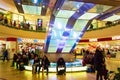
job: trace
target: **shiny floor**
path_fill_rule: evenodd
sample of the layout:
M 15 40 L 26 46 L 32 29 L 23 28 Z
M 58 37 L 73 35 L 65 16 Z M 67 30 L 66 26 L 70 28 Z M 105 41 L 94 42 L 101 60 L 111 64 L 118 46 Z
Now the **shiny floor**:
M 66 73 L 66 75 L 56 75 L 56 73 L 49 73 L 48 75 L 40 73 L 41 74 L 32 74 L 32 72 L 30 71 L 21 71 L 14 69 L 16 68 L 10 67 L 11 63 L 11 61 L 7 62 L 6 60 L 6 62 L 2 62 L 2 60 L 0 60 L 0 80 L 95 80 L 95 73 L 90 73 L 82 72 L 78 72 Z

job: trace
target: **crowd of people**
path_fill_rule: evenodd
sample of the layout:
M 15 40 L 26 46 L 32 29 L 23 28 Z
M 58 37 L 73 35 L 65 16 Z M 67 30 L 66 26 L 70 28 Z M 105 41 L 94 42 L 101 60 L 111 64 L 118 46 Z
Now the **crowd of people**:
M 12 66 L 14 66 L 14 62 L 15 63 L 17 64 L 15 65 L 17 69 L 21 70 L 21 71 L 25 69 L 24 67 L 25 65 L 29 65 L 30 60 L 33 60 L 33 62 L 31 66 L 32 66 L 32 73 L 34 74 L 38 73 L 39 75 L 40 71 L 42 71 L 46 70 L 46 75 L 48 75 L 49 71 L 50 62 L 47 56 L 44 55 L 43 57 L 39 56 L 40 55 L 33 53 L 35 52 L 25 52 L 23 49 L 22 54 L 18 53 L 20 54 L 14 54 Z M 100 48 L 102 47 L 97 47 L 94 54 L 92 52 L 91 54 L 89 50 L 85 50 L 84 52 L 84 56 L 83 59 L 85 63 L 85 64 L 89 64 L 93 65 L 91 67 L 93 72 L 97 71 L 96 80 L 103 80 L 102 77 L 103 75 L 105 80 L 106 80 L 107 69 L 106 69 L 105 60 L 104 49 Z M 57 61 L 56 71 L 58 75 L 61 74 L 66 74 L 66 67 L 65 62 L 63 58 L 59 58 Z M 62 67 L 62 70 L 59 69 Z M 106 74 L 105 73 L 106 70 Z
M 46 55 L 42 56 L 41 56 L 37 54 L 33 52 L 35 51 L 29 52 L 28 50 L 27 52 L 23 50 L 21 51 L 23 52 L 16 54 L 14 54 L 11 67 L 15 67 L 17 69 L 21 71 L 25 70 L 25 66 L 31 66 L 32 68 L 32 74 L 34 74 L 38 73 L 38 75 L 41 71 L 43 74 L 44 70 L 46 70 L 46 74 L 47 76 L 49 72 L 50 62 L 47 56 Z M 59 68 L 63 67 L 64 69 L 64 71 L 63 71 L 65 75 L 66 69 L 66 67 L 65 62 L 63 58 L 59 58 L 57 62 L 56 71 L 58 75 L 59 71 Z
M 32 30 L 33 30 L 33 25 L 32 25 L 28 22 L 16 20 L 9 19 L 5 16 L 2 14 L 0 14 L 0 24 L 2 24 L 10 27 L 14 27 L 19 29 Z M 34 24 L 36 28 L 36 31 L 41 30 L 43 30 L 42 26 L 38 26 L 36 23 L 36 25 Z
M 13 66 L 17 67 L 15 68 L 21 71 L 25 70 L 25 66 L 31 65 L 30 64 L 30 60 L 33 60 L 33 63 L 31 63 L 32 68 L 32 72 L 33 74 L 36 73 L 34 74 L 38 73 L 39 75 L 41 68 L 47 71 L 46 73 L 48 76 L 49 68 L 48 67 L 50 66 L 50 62 L 46 55 L 45 55 L 42 57 L 37 54 L 36 55 L 33 51 L 31 52 L 26 52 L 23 50 L 22 49 L 22 53 L 14 54 L 12 63 L 11 67 L 15 67 Z
M 89 66 L 87 71 L 89 72 L 93 72 L 97 71 L 96 78 L 96 80 L 103 80 L 107 80 L 108 71 L 106 67 L 105 58 L 108 58 L 106 57 L 110 58 L 110 54 L 111 54 L 109 49 L 106 49 L 106 52 L 105 49 L 100 47 L 99 45 L 98 48 L 97 46 L 94 52 L 91 52 L 93 51 L 83 49 L 84 54 L 83 57 L 83 66 L 88 65 L 86 66 L 90 65 Z M 104 76 L 104 79 L 103 78 Z
M 14 54 L 12 62 L 11 67 L 17 67 L 15 68 L 21 71 L 25 70 L 25 66 L 30 66 L 31 63 L 32 71 L 33 75 L 34 74 L 38 73 L 39 75 L 40 71 L 43 71 L 43 73 L 45 69 L 46 70 L 46 74 L 47 76 L 49 72 L 50 62 L 47 56 L 46 55 L 42 56 L 41 56 L 37 54 L 33 51 L 29 52 L 29 50 L 26 50 L 26 52 L 23 48 L 22 52 L 18 53 L 19 54 Z M 83 66 L 87 66 L 85 65 L 90 64 L 91 72 L 93 72 L 97 71 L 96 80 L 104 80 L 102 79 L 104 75 L 104 79 L 107 80 L 107 77 L 106 77 L 108 70 L 106 69 L 105 58 L 105 57 L 109 57 L 106 55 L 110 55 L 110 53 L 109 49 L 107 49 L 106 53 L 107 52 L 105 56 L 105 50 L 105 49 L 100 47 L 99 45 L 98 48 L 97 46 L 94 52 L 92 52 L 88 50 L 82 49 L 83 59 Z M 56 71 L 58 75 L 61 74 L 66 74 L 66 67 L 65 60 L 61 57 L 57 60 L 56 64 L 57 63 L 56 67 Z M 9 49 L 4 49 L 3 54 L 3 63 L 5 60 L 5 58 L 8 62 L 9 60 L 8 55 Z M 34 62 L 30 63 L 31 60 Z M 63 69 L 60 69 L 61 68 Z

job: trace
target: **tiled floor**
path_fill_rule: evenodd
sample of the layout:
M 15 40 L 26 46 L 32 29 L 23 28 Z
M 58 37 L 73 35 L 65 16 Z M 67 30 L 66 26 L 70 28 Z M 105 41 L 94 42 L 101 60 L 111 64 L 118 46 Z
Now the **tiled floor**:
M 12 61 L 8 62 L 2 62 L 0 59 L 0 80 L 95 80 L 95 74 L 93 73 L 79 72 L 70 73 L 66 73 L 66 75 L 59 75 L 59 76 L 55 74 L 57 73 L 49 73 L 48 77 L 46 74 L 39 73 L 41 74 L 32 74 L 32 72 L 30 71 L 20 71 L 15 69 L 11 67 L 10 68 L 11 62 Z

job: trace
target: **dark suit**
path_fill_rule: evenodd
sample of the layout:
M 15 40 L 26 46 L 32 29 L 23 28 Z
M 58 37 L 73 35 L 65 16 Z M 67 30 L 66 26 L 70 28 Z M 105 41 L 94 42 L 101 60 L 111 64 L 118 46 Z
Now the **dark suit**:
M 105 66 L 103 66 L 105 62 L 103 52 L 101 50 L 97 49 L 96 50 L 94 57 L 94 64 L 95 68 L 97 71 L 97 73 L 96 80 L 99 80 L 99 78 L 100 76 L 100 80 L 103 80 L 102 79 L 103 71 L 103 67 Z

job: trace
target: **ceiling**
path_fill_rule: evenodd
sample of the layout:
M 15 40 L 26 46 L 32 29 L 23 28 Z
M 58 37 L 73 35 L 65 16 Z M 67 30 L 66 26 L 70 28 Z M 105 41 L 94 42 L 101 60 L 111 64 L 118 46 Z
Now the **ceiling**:
M 48 53 L 70 53 L 75 47 L 79 41 L 80 41 L 84 34 L 87 29 L 94 19 L 104 21 L 112 21 L 119 20 L 120 18 L 120 1 L 118 0 L 96 0 L 98 1 L 92 0 L 9 0 L 11 1 L 6 0 L 2 0 L 2 4 L 1 2 L 0 5 L 2 5 L 2 9 L 4 9 L 12 12 L 26 14 L 24 15 L 28 14 L 38 16 L 43 16 L 47 17 L 50 16 L 49 21 L 49 27 L 48 34 L 46 39 L 45 52 Z M 28 17 L 32 19 L 34 19 L 30 17 L 30 16 Z M 6 4 L 7 6 L 7 7 L 5 6 Z
M 0 5 L 0 9 L 1 9 L 13 12 L 14 13 L 20 14 L 20 13 L 24 15 L 25 13 L 25 17 L 25 18 L 30 20 L 30 18 L 31 17 L 27 16 L 26 15 L 31 14 L 36 16 L 33 17 L 38 16 L 46 16 L 46 17 L 51 15 L 53 12 L 57 12 L 58 8 L 59 10 L 59 14 L 58 12 L 57 17 L 65 16 L 65 19 L 67 16 L 67 18 L 73 14 L 82 4 L 82 2 L 86 2 L 98 4 L 103 4 L 101 5 L 98 5 L 89 10 L 88 12 L 97 13 L 97 12 L 99 13 L 104 12 L 104 15 L 100 15 L 103 16 L 108 13 L 110 13 L 115 10 L 120 8 L 120 0 L 96 0 L 98 1 L 92 0 L 63 0 L 64 4 L 65 5 L 62 5 L 61 9 L 59 5 L 59 7 L 55 7 L 57 3 L 61 3 L 63 1 L 61 0 L 8 0 L 10 1 L 6 0 L 1 0 Z M 118 12 L 115 13 L 118 15 L 120 15 L 119 9 Z M 108 6 L 101 7 L 102 5 L 107 5 Z M 98 19 L 101 17 L 99 16 L 97 19 Z M 66 14 L 70 13 L 69 14 L 69 15 Z
M 75 0 L 77 1 L 71 0 L 58 0 L 58 1 L 55 6 L 53 10 L 53 12 L 51 16 L 49 29 L 48 34 L 46 41 L 46 45 L 45 52 L 48 53 L 55 53 L 53 52 L 60 53 L 69 53 L 73 51 L 77 44 L 82 38 L 86 30 L 89 26 L 91 23 L 93 19 L 109 21 L 114 21 L 120 19 L 120 18 L 118 18 L 119 15 L 118 14 L 116 19 L 115 17 L 114 19 L 115 14 L 118 13 L 120 12 L 120 7 L 117 5 L 112 5 L 112 6 L 109 4 L 105 5 L 101 3 L 105 2 L 97 1 L 101 4 L 87 3 L 82 0 Z M 113 17 L 113 18 L 107 19 L 111 16 Z M 88 0 L 89 3 L 92 0 Z M 114 16 L 111 15 L 113 15 L 114 13 Z

